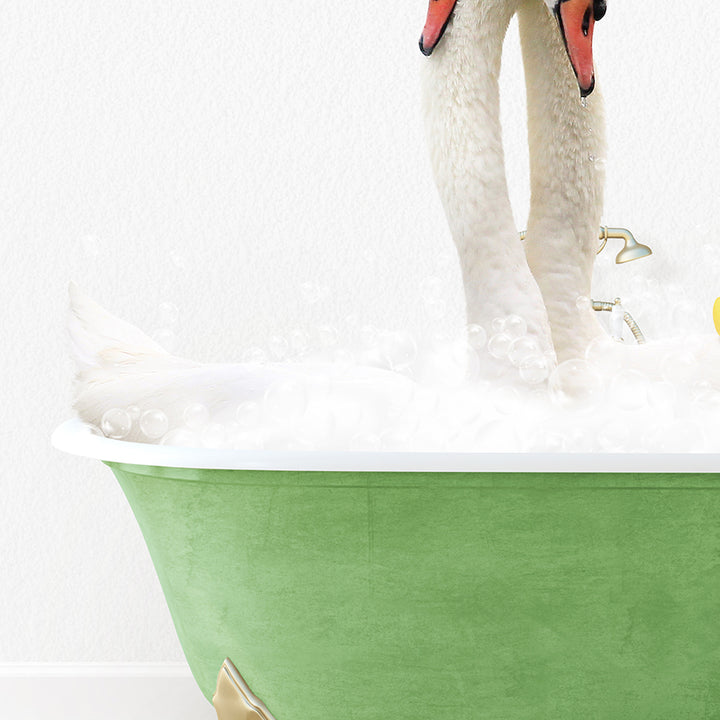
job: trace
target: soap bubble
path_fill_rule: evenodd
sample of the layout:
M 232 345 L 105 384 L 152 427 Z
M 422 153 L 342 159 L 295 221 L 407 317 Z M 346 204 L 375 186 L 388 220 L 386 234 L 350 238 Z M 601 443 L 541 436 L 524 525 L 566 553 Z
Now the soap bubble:
M 697 361 L 695 355 L 688 349 L 678 349 L 668 354 L 662 363 L 662 370 L 663 378 L 669 382 L 675 384 L 683 384 L 696 375 L 697 369 Z
M 95 436 L 104 437 L 106 436 L 101 429 L 97 426 L 91 423 L 84 423 L 82 424 L 86 431 Z
M 190 403 L 183 411 L 183 420 L 186 426 L 192 430 L 198 430 L 208 423 L 210 414 L 208 409 L 203 403 Z
M 348 367 L 354 365 L 356 361 L 354 353 L 350 350 L 346 348 L 339 347 L 334 349 L 332 355 L 333 362 L 341 367 Z
M 246 349 L 242 356 L 243 362 L 259 364 L 264 364 L 268 360 L 264 349 L 256 346 Z
M 522 404 L 520 394 L 517 389 L 511 386 L 502 386 L 493 390 L 491 394 L 491 399 L 494 407 L 500 414 L 507 415 L 512 415 L 517 413 L 521 408 Z
M 550 397 L 553 403 L 565 409 L 583 409 L 588 407 L 601 395 L 603 385 L 600 375 L 583 359 L 571 359 L 562 363 L 549 375 L 549 387 Z
M 94 258 L 98 257 L 100 252 L 98 239 L 92 235 L 84 235 L 81 240 L 81 245 L 84 253 L 89 257 Z
M 434 346 L 419 359 L 418 375 L 425 384 L 450 388 L 457 387 L 465 382 L 474 380 L 479 375 L 479 358 L 474 349 L 464 341 L 458 341 L 450 343 Z
M 562 453 L 568 451 L 568 438 L 562 433 L 555 431 L 542 431 L 531 445 L 531 449 L 536 452 L 547 453 Z
M 158 323 L 163 327 L 177 324 L 179 317 L 179 310 L 177 306 L 170 302 L 164 301 L 158 307 Z
M 269 354 L 272 359 L 276 361 L 280 361 L 284 359 L 289 355 L 290 345 L 287 339 L 278 335 L 274 335 L 269 338 L 268 344 Z
M 263 440 L 259 433 L 251 432 L 246 432 L 240 431 L 232 435 L 232 448 L 242 450 L 254 450 L 263 448 Z
M 126 408 L 126 411 L 132 422 L 136 422 L 139 419 L 142 412 L 140 407 L 136 405 L 131 405 Z
M 259 428 L 262 420 L 262 412 L 260 404 L 254 401 L 246 401 L 239 404 L 235 414 L 235 419 L 242 430 Z
M 160 444 L 178 447 L 200 447 L 201 443 L 200 440 L 196 434 L 187 428 L 176 428 L 163 435 Z
M 144 412 L 140 418 L 140 428 L 143 434 L 150 439 L 158 439 L 164 436 L 168 432 L 169 421 L 167 416 L 161 409 L 151 409 Z
M 282 423 L 293 423 L 301 418 L 307 408 L 307 391 L 303 383 L 292 379 L 278 381 L 270 386 L 264 395 L 264 410 L 270 419 Z
M 417 344 L 412 334 L 407 331 L 398 331 L 384 334 L 381 343 L 381 347 L 382 353 L 391 369 L 398 371 L 406 370 L 411 367 L 415 360 L 417 355 Z
M 513 314 L 507 317 L 504 324 L 503 331 L 505 334 L 509 335 L 512 340 L 517 339 L 527 334 L 527 323 L 522 317 Z
M 513 340 L 508 349 L 508 357 L 513 366 L 520 368 L 524 362 L 532 357 L 540 354 L 539 348 L 534 338 L 527 336 L 522 336 Z
M 639 439 L 626 422 L 615 419 L 600 428 L 598 435 L 598 442 L 599 448 L 605 453 L 637 452 L 641 449 L 635 445 L 639 444 Z
M 659 381 L 650 383 L 647 391 L 649 404 L 654 409 L 666 413 L 671 413 L 677 400 L 677 391 L 674 385 L 665 381 Z
M 676 453 L 686 453 L 703 452 L 706 442 L 702 428 L 698 423 L 693 420 L 687 419 L 677 419 L 664 428 L 662 439 L 658 439 L 661 446 L 660 451 Z
M 475 324 L 468 324 L 466 331 L 468 344 L 478 352 L 484 349 L 487 344 L 488 339 L 486 330 L 481 325 Z
M 491 327 L 495 334 L 502 333 L 505 328 L 505 319 L 503 318 L 497 317 L 492 320 Z
M 698 310 L 693 303 L 686 299 L 680 298 L 673 305 L 671 313 L 671 321 L 676 331 L 682 334 L 687 334 L 690 329 L 694 329 L 695 325 L 694 320 Z
M 103 434 L 107 437 L 114 439 L 123 439 L 129 434 L 132 426 L 131 418 L 126 410 L 119 408 L 113 408 L 106 411 L 101 418 L 101 427 Z
M 313 397 L 303 418 L 302 425 L 302 432 L 304 437 L 313 440 L 314 443 L 320 443 L 328 441 L 335 434 L 336 428 L 335 421 L 330 406 L 326 400 L 319 400 Z
M 585 296 L 579 296 L 576 300 L 576 306 L 578 310 L 583 311 L 589 311 L 593 309 L 592 304 L 592 298 Z
M 295 354 L 300 355 L 304 354 L 308 350 L 309 344 L 309 338 L 307 332 L 301 328 L 297 328 L 291 331 L 289 340 L 291 349 Z
M 720 410 L 720 393 L 709 381 L 700 381 L 693 384 L 691 391 L 695 405 L 705 410 Z
M 202 445 L 207 448 L 219 448 L 226 444 L 227 436 L 226 428 L 222 423 L 216 422 L 212 422 L 203 427 L 201 434 Z
M 152 334 L 152 339 L 160 345 L 165 350 L 171 354 L 175 349 L 177 344 L 177 337 L 175 332 L 170 328 L 165 327 L 157 330 Z
M 362 433 L 352 437 L 350 444 L 350 449 L 353 451 L 361 451 L 365 452 L 370 451 L 377 451 L 381 449 L 382 443 L 380 436 L 373 433 Z
M 412 437 L 411 432 L 407 432 L 403 429 L 392 428 L 382 432 L 380 436 L 381 445 L 383 450 L 390 451 L 409 450 Z
M 508 334 L 504 332 L 500 332 L 491 337 L 488 343 L 488 351 L 494 358 L 501 359 L 507 357 L 513 338 Z
M 360 330 L 360 334 L 359 334 L 361 346 L 365 349 L 375 349 L 378 344 L 380 334 L 378 329 L 374 326 L 366 323 Z
M 614 374 L 610 381 L 610 396 L 613 403 L 624 410 L 632 411 L 638 410 L 647 404 L 648 398 L 649 380 L 645 375 L 638 371 L 630 369 L 624 369 Z
M 520 363 L 519 372 L 521 379 L 529 385 L 538 385 L 544 382 L 548 378 L 550 371 L 550 367 L 548 361 L 544 356 L 538 354 L 527 357 Z
M 330 348 L 336 346 L 338 341 L 338 333 L 336 329 L 329 325 L 321 325 L 316 328 L 315 332 L 320 348 Z

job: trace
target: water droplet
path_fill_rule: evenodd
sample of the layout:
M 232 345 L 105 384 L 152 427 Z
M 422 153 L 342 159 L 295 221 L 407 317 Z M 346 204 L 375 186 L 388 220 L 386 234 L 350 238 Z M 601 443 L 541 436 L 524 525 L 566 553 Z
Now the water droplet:
M 164 436 L 168 432 L 169 421 L 167 416 L 161 409 L 151 409 L 144 412 L 140 418 L 140 428 L 143 434 L 150 439 L 158 439 Z
M 103 415 L 101 421 L 101 427 L 103 434 L 107 437 L 114 439 L 123 439 L 129 434 L 132 426 L 132 421 L 127 411 L 120 408 L 113 408 L 106 411 Z

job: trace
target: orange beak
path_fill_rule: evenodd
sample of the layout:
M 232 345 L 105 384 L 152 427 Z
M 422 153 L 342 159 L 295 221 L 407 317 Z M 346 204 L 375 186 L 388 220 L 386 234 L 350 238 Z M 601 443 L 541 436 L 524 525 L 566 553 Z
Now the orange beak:
M 595 21 L 595 3 L 591 0 L 561 0 L 555 10 L 568 54 L 580 87 L 581 95 L 584 97 L 592 93 L 595 83 L 592 44 Z
M 419 43 L 421 52 L 426 56 L 430 55 L 441 38 L 449 22 L 457 0 L 430 0 L 427 18 Z

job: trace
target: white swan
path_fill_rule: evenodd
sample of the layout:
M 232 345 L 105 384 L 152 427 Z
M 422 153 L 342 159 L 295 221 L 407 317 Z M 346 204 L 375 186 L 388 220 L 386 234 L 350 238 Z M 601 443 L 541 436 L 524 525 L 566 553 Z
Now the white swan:
M 432 55 L 425 66 L 423 92 L 427 134 L 436 181 L 459 256 L 465 287 L 468 322 L 482 324 L 489 332 L 492 319 L 516 313 L 526 319 L 530 333 L 547 355 L 554 349 L 559 361 L 582 355 L 589 342 L 603 331 L 592 314 L 576 308 L 577 297 L 589 295 L 603 195 L 603 170 L 592 159 L 602 157 L 604 137 L 602 100 L 595 89 L 591 42 L 595 15 L 604 15 L 604 2 L 588 0 L 443 0 L 431 0 L 420 44 L 423 54 Z M 508 195 L 500 128 L 498 80 L 503 43 L 510 19 L 519 12 L 527 85 L 532 197 L 525 248 L 519 242 Z M 512 372 L 505 363 L 505 373 L 512 380 Z
M 466 291 L 468 321 L 489 327 L 494 318 L 515 314 L 523 316 L 540 352 L 552 359 L 583 358 L 594 338 L 605 337 L 592 311 L 577 307 L 577 296 L 588 296 L 602 203 L 603 172 L 593 158 L 603 156 L 603 106 L 595 85 L 591 51 L 593 13 L 603 14 L 601 1 L 565 0 L 550 12 L 548 0 L 432 0 L 421 45 L 427 53 L 435 48 L 424 77 L 424 101 L 432 162 L 443 203 L 461 261 Z M 405 377 L 375 368 L 300 364 L 203 365 L 169 355 L 143 333 L 111 315 L 71 287 L 71 332 L 79 368 L 76 407 L 81 419 L 98 426 L 105 411 L 137 404 L 140 411 L 159 408 L 180 426 L 184 408 L 196 401 L 209 408 L 213 419 L 231 425 L 237 404 L 262 400 L 275 385 L 302 383 L 313 394 L 336 399 L 333 420 L 344 421 L 349 432 L 363 431 L 353 424 L 359 413 L 392 415 L 393 407 L 405 406 L 418 388 Z M 607 378 L 589 383 L 584 373 L 571 371 L 570 378 L 595 403 L 609 389 L 622 398 L 625 388 L 636 387 L 635 376 L 621 376 L 619 385 L 613 375 L 633 366 L 645 372 L 649 395 L 659 389 L 665 418 L 657 436 L 663 436 L 678 411 L 684 418 L 696 411 L 683 400 L 668 399 L 666 378 L 685 391 L 700 379 L 720 390 L 720 346 L 717 337 L 693 340 L 688 348 L 681 339 L 627 350 L 608 340 L 609 351 L 601 359 Z M 521 245 L 513 222 L 507 190 L 499 120 L 498 78 L 502 44 L 511 17 L 518 12 L 527 82 L 532 198 L 526 245 Z M 497 424 L 497 411 L 477 420 L 493 399 L 479 390 L 459 422 L 478 426 L 484 435 Z M 517 368 L 486 355 L 482 373 L 504 385 L 518 382 Z M 421 446 L 443 439 L 441 429 L 456 408 L 445 408 L 446 412 Z M 536 408 L 535 434 L 547 434 L 545 410 Z M 278 445 L 293 441 L 302 423 L 295 423 Z M 125 439 L 146 441 L 135 424 Z M 642 390 L 631 399 L 633 413 L 643 405 Z M 573 414 L 558 419 L 574 431 L 578 429 Z M 607 424 L 616 426 L 615 410 L 608 408 Z M 374 430 L 384 425 L 376 416 L 369 424 Z M 645 409 L 658 415 L 652 401 Z M 717 394 L 709 397 L 712 414 Z M 237 445 L 248 446 L 246 436 Z
M 580 297 L 589 297 L 603 201 L 604 170 L 604 117 L 602 98 L 596 86 L 592 50 L 594 22 L 605 14 L 605 0 L 430 0 L 427 20 L 420 42 L 421 51 L 430 57 L 424 69 L 424 108 L 433 169 L 463 271 L 468 321 L 489 326 L 493 318 L 515 312 L 525 317 L 531 332 L 543 348 L 552 347 L 559 363 L 575 361 L 561 380 L 581 391 L 595 382 L 586 376 L 600 370 L 606 385 L 615 373 L 634 369 L 655 383 L 669 381 L 689 394 L 693 386 L 720 388 L 720 344 L 716 335 L 664 339 L 641 347 L 624 347 L 613 342 L 602 329 L 592 309 L 577 302 Z M 507 193 L 498 106 L 498 80 L 502 46 L 510 18 L 518 13 L 527 88 L 531 183 L 531 206 L 524 251 L 516 234 Z M 504 375 L 513 378 L 507 362 Z M 548 335 L 546 318 L 551 330 L 552 344 Z

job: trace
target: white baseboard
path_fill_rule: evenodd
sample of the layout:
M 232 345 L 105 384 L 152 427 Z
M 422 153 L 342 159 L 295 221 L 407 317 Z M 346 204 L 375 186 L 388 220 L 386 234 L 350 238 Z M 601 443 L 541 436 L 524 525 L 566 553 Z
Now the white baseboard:
M 67 663 L 54 664 L 40 663 L 0 663 L 0 717 L 15 720 L 99 720 L 216 720 L 215 708 L 203 697 L 185 663 L 96 663 L 89 664 Z

